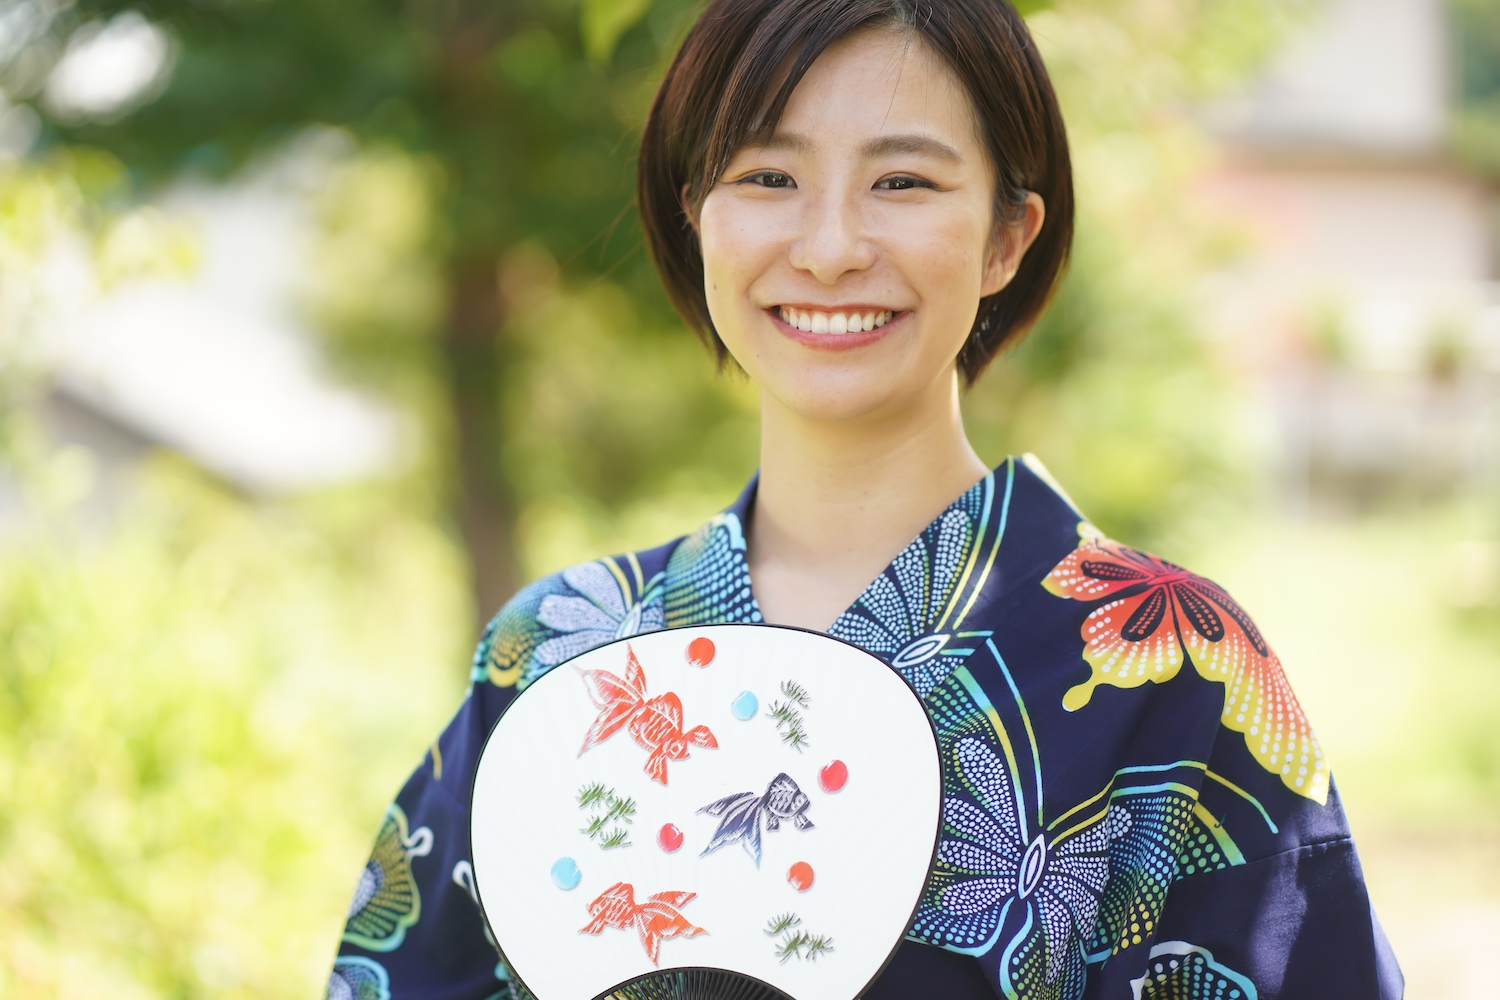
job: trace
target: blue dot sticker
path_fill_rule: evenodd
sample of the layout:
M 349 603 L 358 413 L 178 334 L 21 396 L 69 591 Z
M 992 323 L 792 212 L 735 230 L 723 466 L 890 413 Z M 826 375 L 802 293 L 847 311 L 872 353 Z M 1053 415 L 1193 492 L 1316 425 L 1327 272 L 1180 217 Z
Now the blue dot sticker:
M 576 887 L 581 879 L 581 872 L 573 858 L 564 856 L 558 859 L 551 868 L 550 873 L 552 880 L 557 887 L 564 890 L 570 890 Z
M 731 711 L 735 718 L 741 721 L 746 721 L 754 717 L 758 709 L 758 698 L 750 691 L 746 690 L 741 692 L 734 700 L 731 705 Z

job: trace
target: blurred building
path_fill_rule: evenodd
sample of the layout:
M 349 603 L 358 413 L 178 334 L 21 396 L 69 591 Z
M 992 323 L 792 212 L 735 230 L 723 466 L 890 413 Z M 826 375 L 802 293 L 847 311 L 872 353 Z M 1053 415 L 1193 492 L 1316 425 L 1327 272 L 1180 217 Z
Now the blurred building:
M 392 408 L 343 382 L 328 368 L 298 307 L 301 275 L 317 223 L 306 212 L 306 190 L 320 182 L 335 150 L 319 149 L 315 137 L 247 177 L 226 186 L 180 184 L 158 202 L 161 213 L 191 231 L 199 262 L 187 275 L 124 282 L 115 290 L 97 290 L 80 248 L 61 248 L 47 276 L 52 304 L 35 332 L 50 387 L 35 412 L 59 450 L 78 445 L 92 456 L 94 485 L 84 507 L 106 517 L 142 460 L 157 447 L 176 451 L 249 496 L 289 493 L 380 473 L 397 462 L 399 426 Z M 0 475 L 0 533 L 25 525 L 17 486 Z
M 1207 179 L 1202 193 L 1244 236 L 1244 251 L 1207 288 L 1212 321 L 1230 361 L 1249 375 L 1261 391 L 1286 498 L 1296 506 L 1322 500 L 1364 503 L 1395 493 L 1431 494 L 1488 477 L 1495 462 L 1494 401 L 1500 366 L 1500 286 L 1496 286 L 1496 192 L 1449 155 L 1454 70 L 1449 22 L 1441 0 L 1326 0 L 1247 91 L 1208 110 L 1208 126 L 1223 141 L 1223 162 Z

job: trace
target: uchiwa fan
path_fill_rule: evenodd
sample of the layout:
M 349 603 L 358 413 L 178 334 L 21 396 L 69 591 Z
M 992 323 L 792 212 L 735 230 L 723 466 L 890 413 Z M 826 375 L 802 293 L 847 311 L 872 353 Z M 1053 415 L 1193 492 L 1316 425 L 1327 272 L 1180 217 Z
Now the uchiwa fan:
M 481 755 L 472 792 L 472 858 L 480 906 L 523 996 L 544 1000 L 851 1000 L 868 988 L 902 940 L 930 869 L 941 812 L 941 782 L 935 737 L 922 704 L 899 676 L 877 657 L 820 633 L 763 625 L 722 625 L 652 632 L 594 648 L 534 681 L 503 713 Z

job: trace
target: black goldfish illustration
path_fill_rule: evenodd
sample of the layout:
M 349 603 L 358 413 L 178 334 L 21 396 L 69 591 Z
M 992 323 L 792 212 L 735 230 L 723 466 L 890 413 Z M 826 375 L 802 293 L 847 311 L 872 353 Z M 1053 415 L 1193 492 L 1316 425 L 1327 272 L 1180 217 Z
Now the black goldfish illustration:
M 713 802 L 697 811 L 722 818 L 711 840 L 700 857 L 728 844 L 739 842 L 759 867 L 761 857 L 762 819 L 766 829 L 776 831 L 783 820 L 789 820 L 800 830 L 812 829 L 814 825 L 805 814 L 811 800 L 787 773 L 779 773 L 769 784 L 764 794 L 758 796 L 751 792 L 738 793 Z

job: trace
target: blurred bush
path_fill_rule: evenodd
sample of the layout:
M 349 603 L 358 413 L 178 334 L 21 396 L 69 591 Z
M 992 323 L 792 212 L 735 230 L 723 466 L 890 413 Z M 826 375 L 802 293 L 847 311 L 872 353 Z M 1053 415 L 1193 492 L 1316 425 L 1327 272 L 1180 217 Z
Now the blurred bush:
M 391 790 L 414 758 L 413 734 L 435 732 L 458 698 L 466 643 L 461 571 L 453 545 L 429 522 L 377 487 L 287 505 L 246 505 L 176 460 L 154 461 L 106 541 L 77 538 L 67 524 L 65 493 L 51 497 L 57 520 L 7 548 L 0 566 L 0 916 L 0 991 L 19 997 L 305 997 L 324 976 L 354 870 Z M 88 476 L 87 455 L 63 450 L 49 460 L 51 480 Z

